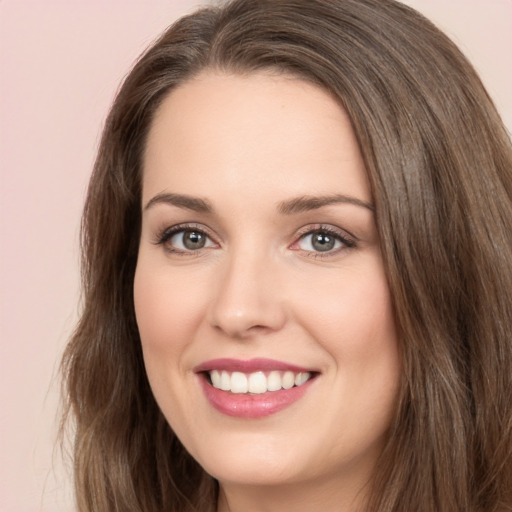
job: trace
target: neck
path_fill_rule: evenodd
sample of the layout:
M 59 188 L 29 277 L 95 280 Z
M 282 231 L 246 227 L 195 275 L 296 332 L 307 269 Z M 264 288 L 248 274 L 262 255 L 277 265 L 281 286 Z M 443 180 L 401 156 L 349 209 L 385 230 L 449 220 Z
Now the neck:
M 227 483 L 220 483 L 218 507 L 216 512 L 274 512 L 278 510 L 285 510 L 289 512 L 310 512 L 314 510 L 322 510 L 322 512 L 363 512 L 367 488 L 363 488 L 354 481 L 340 482 L 338 479 L 335 483 L 327 481 L 277 485 L 242 485 Z

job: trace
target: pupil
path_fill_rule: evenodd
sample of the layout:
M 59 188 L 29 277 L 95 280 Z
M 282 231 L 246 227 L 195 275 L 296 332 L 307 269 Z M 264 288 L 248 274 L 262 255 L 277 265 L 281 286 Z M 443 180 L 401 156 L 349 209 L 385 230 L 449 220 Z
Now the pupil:
M 204 247 L 205 243 L 205 238 L 203 234 L 199 232 L 193 231 L 186 231 L 183 236 L 183 241 L 184 245 L 187 249 L 194 250 L 199 249 Z
M 333 249 L 335 244 L 335 238 L 330 235 L 323 233 L 317 233 L 313 235 L 312 244 L 315 250 L 323 252 Z

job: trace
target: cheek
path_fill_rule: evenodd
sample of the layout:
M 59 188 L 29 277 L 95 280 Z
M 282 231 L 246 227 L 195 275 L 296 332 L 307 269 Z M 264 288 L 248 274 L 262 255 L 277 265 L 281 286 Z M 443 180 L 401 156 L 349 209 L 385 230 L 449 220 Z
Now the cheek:
M 182 352 L 190 341 L 191 336 L 201 319 L 200 315 L 202 311 L 201 299 L 204 290 L 199 285 L 199 281 L 183 273 L 173 273 L 159 271 L 157 266 L 149 265 L 142 263 L 137 268 L 134 281 L 134 301 L 136 317 L 147 365 L 147 356 L 156 357 L 165 354 L 176 354 Z
M 349 351 L 373 346 L 381 340 L 396 341 L 394 315 L 389 290 L 383 269 L 377 263 L 374 267 L 367 265 L 363 268 L 350 268 L 343 272 L 336 273 L 315 281 L 315 287 L 311 287 L 310 283 L 305 283 L 305 289 L 297 292 L 296 296 L 301 297 L 301 313 L 297 315 L 303 318 L 309 329 L 316 332 L 314 338 L 332 344 L 331 349 L 344 350 Z
M 339 382 L 342 391 L 358 399 L 361 406 L 381 399 L 384 410 L 393 402 L 400 376 L 401 366 L 394 315 L 390 293 L 384 271 L 379 260 L 366 262 L 365 268 L 347 268 L 344 273 L 334 274 L 330 279 L 318 280 L 314 289 L 302 294 L 301 309 L 297 316 L 302 318 L 303 326 L 311 336 L 330 356 L 333 364 L 343 378 Z
M 156 400 L 169 422 L 173 417 L 173 427 L 182 432 L 187 432 L 183 425 L 193 420 L 189 417 L 191 409 L 186 388 L 190 378 L 190 372 L 186 365 L 189 351 L 196 334 L 197 326 L 201 320 L 202 308 L 199 301 L 204 292 L 191 277 L 182 272 L 172 273 L 151 261 L 140 259 L 134 278 L 134 302 L 137 323 L 141 340 L 144 362 L 149 382 Z

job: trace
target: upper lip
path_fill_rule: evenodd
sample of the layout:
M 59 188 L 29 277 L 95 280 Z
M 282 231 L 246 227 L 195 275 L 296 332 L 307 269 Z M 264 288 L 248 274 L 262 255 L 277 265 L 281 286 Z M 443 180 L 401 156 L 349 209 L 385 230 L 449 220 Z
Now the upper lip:
M 254 358 L 249 360 L 245 360 L 228 358 L 221 358 L 206 361 L 194 367 L 193 372 L 198 373 L 216 370 L 222 370 L 232 372 L 252 373 L 258 371 L 282 371 L 305 372 L 313 372 L 314 370 L 302 367 L 282 361 L 265 358 Z

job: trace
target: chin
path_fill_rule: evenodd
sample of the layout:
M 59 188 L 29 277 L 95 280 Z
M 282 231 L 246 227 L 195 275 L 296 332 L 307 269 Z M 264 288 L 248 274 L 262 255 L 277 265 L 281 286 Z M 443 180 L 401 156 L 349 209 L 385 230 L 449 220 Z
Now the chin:
M 276 485 L 290 483 L 301 479 L 301 474 L 307 465 L 301 462 L 302 457 L 297 449 L 292 447 L 273 436 L 265 439 L 262 435 L 250 436 L 241 434 L 233 436 L 225 442 L 212 443 L 209 448 L 193 455 L 205 470 L 209 474 L 221 482 L 243 485 Z

